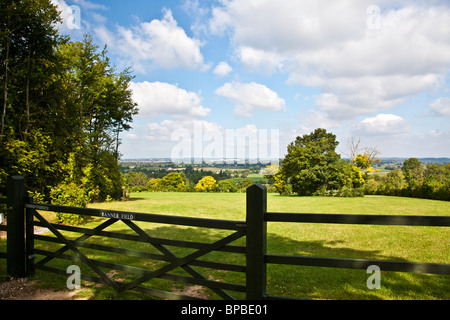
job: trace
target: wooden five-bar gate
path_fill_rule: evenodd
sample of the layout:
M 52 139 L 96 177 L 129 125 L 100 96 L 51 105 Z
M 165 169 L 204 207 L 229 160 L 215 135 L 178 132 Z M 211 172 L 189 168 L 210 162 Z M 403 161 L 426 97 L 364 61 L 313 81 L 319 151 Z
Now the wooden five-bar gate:
M 281 213 L 267 212 L 267 192 L 265 187 L 256 184 L 247 189 L 246 221 L 234 221 L 116 211 L 86 208 L 81 208 L 35 203 L 26 195 L 24 178 L 19 176 L 8 177 L 7 190 L 7 198 L 0 199 L 7 207 L 7 226 L 0 226 L 0 231 L 7 231 L 7 252 L 0 252 L 0 258 L 7 259 L 7 271 L 10 277 L 19 278 L 32 276 L 36 269 L 68 276 L 67 271 L 47 264 L 55 259 L 69 260 L 88 267 L 93 272 L 79 275 L 81 279 L 92 282 L 98 282 L 109 286 L 119 293 L 130 290 L 166 299 L 196 299 L 194 297 L 153 288 L 143 285 L 151 279 L 163 279 L 186 284 L 193 284 L 208 288 L 224 299 L 235 299 L 236 292 L 242 293 L 239 299 L 256 300 L 288 298 L 269 295 L 266 289 L 267 277 L 266 268 L 267 264 L 276 264 L 355 269 L 365 269 L 374 264 L 384 271 L 394 271 L 450 275 L 450 264 L 354 259 L 276 255 L 267 253 L 267 222 L 339 224 L 388 225 L 450 227 L 450 216 L 361 215 L 353 214 L 327 214 Z M 152 236 L 150 232 L 140 228 L 143 222 L 190 227 L 226 230 L 228 235 L 209 243 L 184 240 L 165 239 Z M 91 229 L 50 223 L 39 213 L 47 211 L 91 216 L 103 218 L 98 226 Z M 86 248 L 108 253 L 114 257 L 118 255 L 147 259 L 147 261 L 161 261 L 165 264 L 154 270 L 90 258 L 79 248 Z M 87 241 L 90 237 L 103 237 L 144 243 L 156 249 L 159 253 L 118 247 Z M 244 275 L 242 283 L 227 283 L 206 277 L 193 267 L 198 267 L 237 272 Z M 214 251 L 245 255 L 245 264 L 240 265 L 199 259 Z M 134 279 L 127 282 L 115 280 L 104 270 L 114 270 L 134 275 Z M 64 245 L 55 251 L 35 247 L 35 240 Z M 132 232 L 127 233 L 104 230 L 121 220 Z M 180 257 L 167 247 L 181 247 L 190 252 Z M 54 236 L 36 234 L 35 227 L 47 228 Z M 80 233 L 79 237 L 70 240 L 65 236 L 66 232 Z M 245 237 L 244 245 L 233 245 L 232 243 Z M 186 272 L 182 275 L 169 272 L 179 268 Z

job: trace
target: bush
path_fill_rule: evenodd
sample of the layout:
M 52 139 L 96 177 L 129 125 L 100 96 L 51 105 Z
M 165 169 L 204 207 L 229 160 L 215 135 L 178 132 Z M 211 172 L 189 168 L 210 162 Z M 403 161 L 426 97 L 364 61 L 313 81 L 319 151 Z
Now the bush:
M 249 178 L 243 178 L 238 184 L 238 188 L 240 192 L 246 192 L 246 189 L 254 184 Z
M 235 180 L 231 179 L 227 179 L 218 182 L 219 190 L 222 192 L 238 192 L 238 186 Z
M 326 189 L 320 190 L 314 193 L 313 196 L 317 196 L 338 197 L 364 197 L 364 190 L 365 189 L 361 188 L 343 187 L 343 188 L 336 190 L 328 190 Z
M 150 179 L 147 183 L 147 190 L 153 192 L 182 192 L 186 191 L 186 185 L 182 175 L 177 172 L 173 172 L 168 174 L 162 178 L 154 179 Z
M 86 207 L 89 202 L 94 198 L 98 196 L 99 191 L 98 188 L 90 191 L 86 190 L 82 185 L 79 186 L 73 183 L 66 184 L 61 184 L 51 190 L 50 195 L 52 204 L 64 206 L 79 207 Z M 57 217 L 56 222 L 63 224 L 78 225 L 86 222 L 88 217 L 74 214 L 57 213 Z
M 195 190 L 199 192 L 213 192 L 217 191 L 218 187 L 218 186 L 215 179 L 214 178 L 210 176 L 206 176 L 199 181 L 195 187 Z

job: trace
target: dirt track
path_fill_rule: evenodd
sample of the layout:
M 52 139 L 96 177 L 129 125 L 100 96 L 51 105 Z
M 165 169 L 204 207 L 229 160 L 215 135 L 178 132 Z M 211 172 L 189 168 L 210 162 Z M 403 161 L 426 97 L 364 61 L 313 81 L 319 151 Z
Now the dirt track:
M 4 282 L 0 282 L 0 300 L 79 300 L 74 297 L 78 291 L 56 291 L 41 289 L 35 289 L 33 286 L 34 282 L 26 279 L 14 279 Z

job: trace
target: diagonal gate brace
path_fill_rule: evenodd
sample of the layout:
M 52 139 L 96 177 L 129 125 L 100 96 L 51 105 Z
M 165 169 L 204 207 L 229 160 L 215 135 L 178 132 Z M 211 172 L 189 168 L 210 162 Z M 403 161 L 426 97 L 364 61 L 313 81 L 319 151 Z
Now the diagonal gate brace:
M 153 237 L 152 237 L 133 222 L 129 220 L 124 220 L 123 222 L 139 235 L 144 238 L 157 249 L 167 257 L 176 260 L 181 259 L 178 257 L 165 247 L 162 245 L 153 243 Z M 198 279 L 207 280 L 206 278 L 190 266 L 186 264 L 179 266 L 182 268 L 193 277 Z M 209 288 L 220 296 L 225 299 L 233 300 L 234 298 L 230 295 L 221 289 L 217 288 Z M 156 275 L 152 274 L 151 277 L 153 278 L 158 276 L 162 274 Z M 210 248 L 205 254 L 211 251 L 213 251 Z M 246 234 L 242 234 L 241 237 L 245 235 Z M 229 241 L 231 242 L 235 240 Z
M 173 262 L 155 271 L 150 274 L 143 276 L 121 287 L 121 291 L 129 290 L 149 280 L 160 276 L 178 267 L 185 265 L 194 260 L 210 252 L 218 249 L 233 241 L 237 240 L 245 235 L 245 231 L 240 230 L 226 237 L 192 253 L 182 258 L 178 258 Z
M 113 219 L 109 219 L 96 227 L 92 230 L 99 231 L 100 231 L 108 227 L 118 221 L 118 220 Z M 38 265 L 43 265 L 54 259 L 54 257 L 46 257 L 36 263 Z M 73 242 L 80 241 L 84 241 L 88 239 L 94 235 L 84 234 L 78 238 L 73 241 Z M 71 249 L 67 246 L 64 246 L 56 251 L 55 253 L 63 253 Z
M 92 270 L 96 272 L 104 282 L 118 292 L 122 291 L 120 287 L 117 283 L 113 281 L 96 265 L 73 244 L 68 240 L 54 227 L 44 218 L 36 211 L 34 214 L 42 224 L 43 224 L 63 243 L 79 257 L 82 262 L 89 266 Z

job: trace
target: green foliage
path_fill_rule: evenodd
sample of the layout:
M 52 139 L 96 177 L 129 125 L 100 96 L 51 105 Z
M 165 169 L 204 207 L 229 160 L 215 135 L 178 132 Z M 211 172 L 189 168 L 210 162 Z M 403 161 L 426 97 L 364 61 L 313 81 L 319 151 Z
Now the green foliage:
M 218 188 L 220 192 L 238 192 L 238 185 L 235 180 L 231 179 L 225 179 L 227 180 L 222 180 L 218 182 Z
M 147 187 L 147 183 L 148 181 L 147 177 L 144 173 L 140 172 L 128 172 L 124 177 L 127 188 L 132 192 L 139 192 L 143 191 Z
M 292 187 L 292 191 L 300 196 L 334 194 L 349 196 L 361 193 L 359 192 L 348 192 L 354 187 L 358 188 L 363 184 L 363 180 L 359 170 L 352 168 L 352 165 L 346 161 L 341 160 L 335 150 L 339 144 L 336 140 L 336 135 L 329 133 L 324 129 L 317 129 L 310 134 L 299 137 L 288 146 L 288 152 L 285 158 L 281 162 L 281 169 L 274 177 L 277 189 L 282 194 L 286 194 L 290 191 L 287 186 L 288 182 Z
M 52 149 L 52 141 L 49 136 L 45 136 L 38 130 L 33 129 L 29 132 L 27 141 L 23 141 L 19 139 L 8 139 L 3 142 L 3 148 L 0 152 L 3 161 L 9 164 L 0 173 L 0 183 L 4 184 L 8 175 L 23 175 L 29 183 L 29 189 L 45 193 L 47 189 L 47 182 L 56 180 L 61 176 L 60 172 L 60 163 L 53 158 L 55 153 Z
M 186 191 L 186 187 L 185 180 L 181 174 L 177 172 L 173 172 L 168 174 L 162 178 L 156 179 L 150 179 L 147 184 L 148 191 L 157 192 L 181 192 Z
M 184 181 L 180 173 L 176 172 L 172 172 L 167 175 L 162 179 L 161 184 L 162 184 L 162 188 L 164 191 L 173 192 L 180 192 L 185 191 L 186 186 Z
M 288 177 L 285 177 L 283 172 L 280 167 L 276 164 L 272 163 L 272 164 L 268 166 L 264 169 L 262 173 L 265 178 L 268 179 L 273 182 L 273 188 L 281 195 L 290 195 L 292 192 L 292 186 L 286 182 L 287 178 Z
M 355 159 L 352 159 L 352 163 L 354 163 L 356 167 L 365 170 L 369 173 L 371 173 L 375 171 L 372 166 L 374 162 L 379 162 L 382 160 L 378 158 L 373 158 L 368 152 L 364 152 L 364 154 L 358 154 Z
M 147 186 L 147 190 L 151 192 L 157 192 L 162 191 L 160 186 L 162 185 L 162 179 L 158 178 L 159 179 L 152 179 L 148 180 Z
M 247 188 L 253 185 L 254 184 L 253 181 L 248 178 L 245 178 L 240 181 L 239 182 L 237 186 L 240 192 L 245 192 Z
M 68 186 L 86 195 L 96 189 L 95 196 L 89 196 L 90 201 L 121 200 L 123 179 L 118 166 L 120 138 L 120 133 L 130 129 L 130 124 L 137 111 L 129 85 L 133 77 L 128 69 L 118 73 L 109 61 L 106 49 L 101 50 L 94 44 L 91 36 L 87 35 L 79 43 L 59 35 L 56 24 L 60 19 L 56 6 L 50 0 L 30 0 L 18 1 L 4 0 L 1 5 L 0 26 L 0 81 L 2 93 L 0 97 L 1 114 L 0 141 L 0 188 L 4 187 L 7 175 L 23 175 L 27 182 L 27 189 L 43 194 L 48 201 L 52 190 L 63 186 L 64 193 L 71 193 Z M 85 191 L 79 191 L 80 185 Z
M 404 161 L 402 168 L 391 171 L 385 176 L 374 175 L 370 177 L 364 189 L 366 194 L 373 194 L 422 198 L 429 199 L 450 201 L 450 164 L 445 165 L 429 164 L 423 166 L 417 158 L 411 158 Z
M 66 206 L 81 207 L 85 207 L 90 201 L 93 194 L 92 190 L 91 192 L 84 189 L 83 185 L 77 185 L 74 183 L 63 183 L 52 189 L 50 193 L 52 204 Z M 65 224 L 75 225 L 84 223 L 86 220 L 86 216 L 78 215 L 75 214 L 57 213 L 57 218 L 55 222 Z

